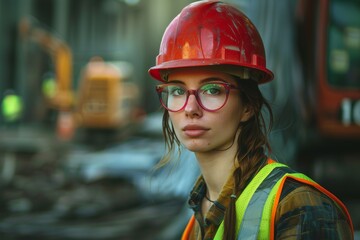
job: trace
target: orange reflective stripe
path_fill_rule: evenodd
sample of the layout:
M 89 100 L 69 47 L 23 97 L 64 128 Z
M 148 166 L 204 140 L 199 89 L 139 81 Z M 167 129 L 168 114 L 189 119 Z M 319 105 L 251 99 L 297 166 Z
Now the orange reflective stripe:
M 276 163 L 276 161 L 272 159 L 269 158 L 267 161 L 268 164 Z
M 193 214 L 189 221 L 183 233 L 181 240 L 188 240 L 190 238 L 190 234 L 192 230 L 195 223 L 195 218 Z
M 281 180 L 279 188 L 276 193 L 275 197 L 271 214 L 270 223 L 270 240 L 274 240 L 275 221 L 275 218 L 276 212 L 280 198 L 283 187 L 283 186 L 285 182 L 286 177 L 283 177 Z
M 281 191 L 278 191 L 275 197 L 274 204 L 277 206 L 275 207 L 273 207 L 270 220 L 270 240 L 274 240 L 274 226 L 275 228 L 274 221 L 277 207 L 278 203 L 280 196 Z M 267 162 L 269 163 L 267 164 L 277 163 L 274 160 L 269 158 Z M 282 190 L 284 182 L 285 182 L 283 177 L 282 181 L 283 180 L 280 184 L 280 189 Z M 274 210 L 275 208 L 275 212 Z

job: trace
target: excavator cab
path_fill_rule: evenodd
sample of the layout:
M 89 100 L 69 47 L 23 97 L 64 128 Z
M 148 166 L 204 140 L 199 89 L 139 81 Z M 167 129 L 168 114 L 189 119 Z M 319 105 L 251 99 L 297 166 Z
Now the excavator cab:
M 360 6 L 359 1 L 355 0 L 320 0 L 319 11 L 317 46 L 317 59 L 318 97 L 317 118 L 320 131 L 325 135 L 334 137 L 349 138 L 360 138 L 360 32 Z
M 90 129 L 114 129 L 123 127 L 130 123 L 131 123 L 132 113 L 138 98 L 138 89 L 134 84 L 125 82 L 126 77 L 121 70 L 120 64 L 104 62 L 101 58 L 94 58 L 87 64 L 83 70 L 82 76 L 79 84 L 78 95 L 78 100 L 76 106 L 76 117 L 78 126 Z

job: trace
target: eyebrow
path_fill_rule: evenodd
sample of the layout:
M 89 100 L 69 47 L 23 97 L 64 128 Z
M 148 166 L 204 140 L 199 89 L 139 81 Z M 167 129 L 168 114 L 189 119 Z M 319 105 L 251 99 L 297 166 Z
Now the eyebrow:
M 230 83 L 220 78 L 214 77 L 210 77 L 208 78 L 207 78 L 200 80 L 200 84 L 206 83 L 209 82 L 219 82 Z M 168 83 L 176 83 L 185 85 L 184 81 L 180 80 L 170 80 L 172 81 L 168 81 Z

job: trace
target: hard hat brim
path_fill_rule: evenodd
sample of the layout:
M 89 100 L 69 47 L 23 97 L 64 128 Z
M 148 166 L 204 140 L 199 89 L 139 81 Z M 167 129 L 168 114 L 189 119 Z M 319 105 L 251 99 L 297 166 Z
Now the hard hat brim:
M 188 59 L 182 59 L 180 60 L 176 60 L 164 62 L 160 64 L 150 68 L 148 71 L 151 77 L 162 82 L 166 82 L 165 76 L 173 70 L 183 68 L 206 67 L 214 68 L 214 70 L 225 72 L 232 75 L 239 76 L 238 72 L 243 68 L 247 68 L 252 71 L 258 72 L 260 76 L 257 80 L 258 84 L 266 83 L 274 79 L 274 75 L 269 69 L 261 67 L 243 63 L 241 65 L 236 62 L 232 63 L 231 62 L 222 60 L 214 61 L 214 59 L 202 59 L 198 60 Z

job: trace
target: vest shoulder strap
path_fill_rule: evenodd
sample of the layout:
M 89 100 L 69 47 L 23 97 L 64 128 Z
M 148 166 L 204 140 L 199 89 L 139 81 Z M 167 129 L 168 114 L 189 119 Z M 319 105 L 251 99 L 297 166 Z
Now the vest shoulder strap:
M 284 177 L 284 175 L 289 173 L 293 171 L 285 165 L 279 163 L 267 164 L 266 178 L 259 179 L 258 186 L 250 197 L 251 197 L 249 202 L 244 213 L 243 214 L 242 220 L 238 222 L 239 229 L 237 229 L 238 235 L 238 239 L 258 239 L 258 235 L 263 221 L 264 223 L 263 213 L 267 206 L 266 204 L 270 194 L 277 187 L 273 187 L 278 184 L 279 180 Z M 235 209 L 238 210 L 238 208 Z
M 285 165 L 275 162 L 273 162 L 273 163 L 265 165 L 255 176 L 242 193 L 238 198 L 236 202 L 236 222 L 238 223 L 242 223 L 245 212 L 249 205 L 249 203 L 252 197 L 260 185 L 269 175 L 275 168 L 283 167 L 287 167 Z M 214 240 L 221 240 L 224 232 L 224 224 L 223 221 L 220 225 L 214 238 Z M 238 233 L 240 229 L 241 225 L 238 224 L 236 231 Z M 260 217 L 261 219 L 261 214 Z
M 190 235 L 195 223 L 195 218 L 193 214 L 189 221 L 182 235 L 182 236 L 181 240 L 186 240 L 190 239 Z
M 309 185 L 317 184 L 315 182 L 304 174 L 295 172 L 288 167 L 288 171 L 284 173 L 282 177 L 278 179 L 278 180 L 269 193 L 266 202 L 262 202 L 264 203 L 258 238 L 261 239 L 264 237 L 267 239 L 273 239 L 274 235 L 275 221 L 275 217 L 277 208 L 280 198 L 283 186 L 287 178 L 291 178 L 297 181 L 299 181 Z

